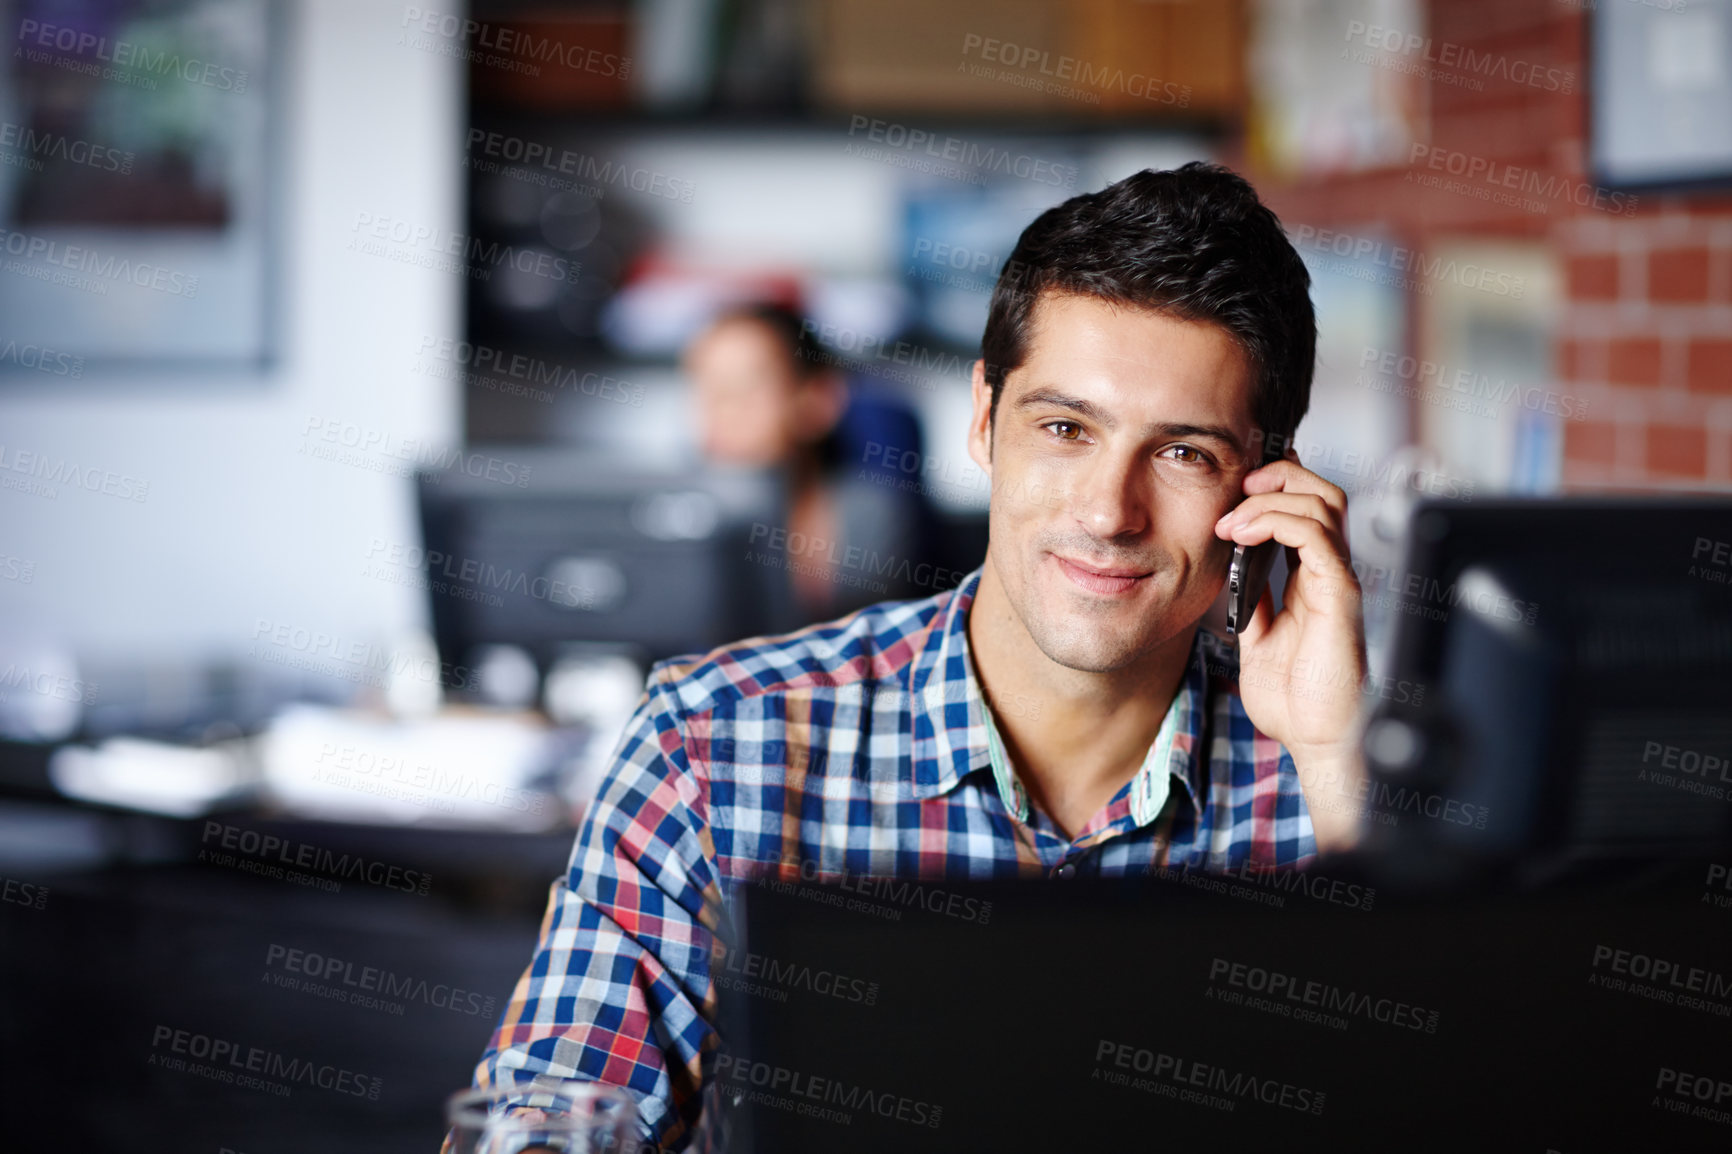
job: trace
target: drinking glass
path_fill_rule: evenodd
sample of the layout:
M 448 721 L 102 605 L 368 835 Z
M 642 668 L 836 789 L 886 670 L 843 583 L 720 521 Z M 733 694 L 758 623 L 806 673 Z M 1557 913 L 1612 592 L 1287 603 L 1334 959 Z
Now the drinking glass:
M 623 1154 L 638 1149 L 635 1099 L 618 1087 L 594 1082 L 540 1079 L 526 1083 L 509 1083 L 485 1089 L 474 1088 L 458 1092 L 447 1101 L 447 1120 L 452 1128 L 443 1154 Z
M 722 1085 L 722 1079 L 712 1076 L 705 1086 L 701 1098 L 701 1112 L 685 1154 L 728 1154 L 732 1133 L 732 1115 L 738 1104 L 740 1094 Z

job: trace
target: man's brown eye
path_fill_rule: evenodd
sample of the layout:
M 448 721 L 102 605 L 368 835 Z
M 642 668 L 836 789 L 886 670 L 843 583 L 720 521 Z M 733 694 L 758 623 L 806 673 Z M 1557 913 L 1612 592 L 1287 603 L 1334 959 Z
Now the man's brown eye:
M 1080 426 L 1070 422 L 1059 421 L 1051 423 L 1046 427 L 1062 439 L 1073 440 L 1080 434 Z

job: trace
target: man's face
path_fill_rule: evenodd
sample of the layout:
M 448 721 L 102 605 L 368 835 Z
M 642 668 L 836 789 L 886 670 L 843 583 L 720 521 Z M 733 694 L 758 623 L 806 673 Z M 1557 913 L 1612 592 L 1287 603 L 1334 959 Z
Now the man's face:
M 1084 672 L 1109 672 L 1130 666 L 1198 621 L 1220 593 L 1232 546 L 1214 536 L 1214 524 L 1243 497 L 1242 480 L 1258 463 L 1252 438 L 1252 372 L 1249 360 L 1222 327 L 1079 295 L 1043 293 L 1033 311 L 1027 357 L 1004 381 L 995 419 L 989 426 L 990 394 L 976 365 L 969 454 L 991 477 L 989 559 L 1012 610 L 1038 648 L 1055 663 Z

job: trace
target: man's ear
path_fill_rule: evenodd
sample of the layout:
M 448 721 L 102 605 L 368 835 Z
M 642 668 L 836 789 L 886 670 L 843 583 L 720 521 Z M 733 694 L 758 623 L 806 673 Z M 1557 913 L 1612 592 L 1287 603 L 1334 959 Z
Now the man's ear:
M 972 410 L 968 433 L 967 445 L 969 457 L 991 478 L 992 394 L 985 377 L 985 361 L 978 358 L 973 364 L 971 384 Z

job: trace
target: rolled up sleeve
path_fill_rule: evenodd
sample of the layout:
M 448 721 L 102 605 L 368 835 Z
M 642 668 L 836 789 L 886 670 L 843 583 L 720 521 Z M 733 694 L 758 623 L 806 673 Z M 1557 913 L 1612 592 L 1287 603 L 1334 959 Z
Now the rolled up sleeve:
M 719 882 L 702 793 L 688 763 L 677 701 L 659 666 L 623 733 L 612 763 L 582 824 L 566 874 L 554 882 L 534 957 L 517 985 L 475 1074 L 476 1085 L 490 1087 L 542 1077 L 605 1082 L 623 1087 L 637 1099 L 643 1136 L 667 1147 L 679 1144 L 697 1119 L 706 1064 L 716 1045 L 710 954 L 720 906 Z

